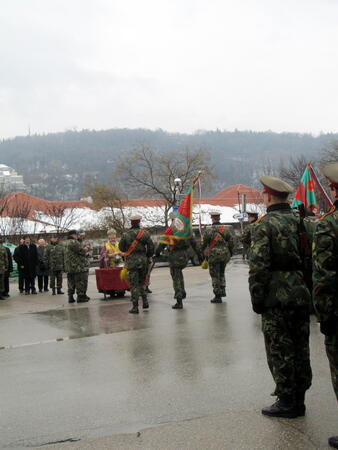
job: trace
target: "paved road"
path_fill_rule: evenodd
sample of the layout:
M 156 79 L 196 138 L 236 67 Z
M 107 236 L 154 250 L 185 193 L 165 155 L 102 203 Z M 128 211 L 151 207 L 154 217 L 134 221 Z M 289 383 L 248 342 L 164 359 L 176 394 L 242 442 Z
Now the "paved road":
M 100 301 L 96 291 L 94 276 L 90 277 L 90 294 L 95 300 L 83 305 L 67 305 L 65 296 L 40 295 L 27 297 L 18 296 L 0 304 L 0 381 L 0 447 L 7 448 L 109 449 L 325 449 L 328 436 L 338 432 L 337 407 L 330 382 L 328 365 L 318 325 L 313 321 L 311 331 L 311 344 L 314 381 L 307 400 L 308 412 L 305 418 L 293 420 L 274 420 L 261 416 L 260 408 L 274 401 L 270 394 L 274 386 L 266 364 L 259 318 L 251 312 L 247 283 L 247 266 L 236 260 L 227 270 L 228 288 L 227 302 L 221 305 L 210 305 L 211 290 L 207 271 L 192 267 L 185 269 L 188 298 L 183 311 L 174 311 L 169 307 L 173 302 L 168 268 L 157 268 L 152 275 L 151 309 L 135 317 L 127 313 L 130 306 L 128 300 Z

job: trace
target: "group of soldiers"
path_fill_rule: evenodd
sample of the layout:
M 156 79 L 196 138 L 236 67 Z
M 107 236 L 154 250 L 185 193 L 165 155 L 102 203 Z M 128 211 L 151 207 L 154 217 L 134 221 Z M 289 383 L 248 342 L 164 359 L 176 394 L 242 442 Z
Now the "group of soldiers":
M 170 244 L 160 243 L 155 247 L 149 232 L 140 227 L 141 217 L 135 216 L 131 218 L 131 228 L 123 234 L 118 247 L 123 253 L 127 269 L 130 286 L 132 306 L 130 314 L 139 314 L 139 298 L 142 298 L 143 309 L 148 309 L 149 305 L 144 284 L 147 268 L 147 261 L 154 255 L 159 256 L 166 247 L 168 251 L 168 259 L 176 303 L 171 307 L 175 309 L 183 309 L 183 301 L 186 297 L 183 273 L 183 269 L 187 266 L 190 257 L 189 253 L 190 247 L 194 250 L 200 262 L 204 260 L 208 261 L 209 272 L 211 277 L 214 296 L 211 300 L 212 303 L 222 303 L 222 297 L 226 297 L 225 269 L 234 251 L 234 238 L 230 227 L 220 224 L 220 213 L 216 211 L 210 213 L 212 221 L 212 226 L 204 232 L 201 246 L 193 236 L 188 239 L 179 239 Z M 169 216 L 173 219 L 174 215 Z
M 251 213 L 250 224 L 242 240 L 248 245 L 249 271 L 249 286 L 253 311 L 261 316 L 268 365 L 275 383 L 276 403 L 262 409 L 262 414 L 272 417 L 294 418 L 306 415 L 305 395 L 312 382 L 309 345 L 310 323 L 310 314 L 314 309 L 320 324 L 320 330 L 325 336 L 326 351 L 329 361 L 334 390 L 338 401 L 338 162 L 322 168 L 330 184 L 333 207 L 320 219 L 312 236 L 313 244 L 312 256 L 304 251 L 302 239 L 305 228 L 301 217 L 291 209 L 288 196 L 295 191 L 289 184 L 275 177 L 263 176 L 260 180 L 263 187 L 263 200 L 268 212 L 260 218 Z M 211 214 L 212 226 L 203 233 L 200 249 L 191 237 L 189 241 L 179 240 L 171 244 L 159 244 L 156 250 L 148 232 L 140 227 L 140 217 L 132 218 L 131 229 L 122 236 L 120 248 L 124 253 L 128 269 L 133 307 L 129 313 L 138 314 L 138 297 L 142 297 L 144 310 L 149 306 L 143 284 L 147 258 L 160 253 L 166 245 L 169 252 L 169 262 L 176 302 L 173 309 L 182 309 L 186 295 L 182 270 L 187 264 L 187 248 L 191 244 L 200 258 L 208 260 L 214 295 L 211 303 L 220 303 L 226 294 L 224 273 L 226 265 L 232 256 L 234 245 L 233 235 L 230 229 L 220 224 L 220 214 L 215 212 Z M 338 449 L 338 436 L 329 437 L 329 445 Z M 309 282 L 307 271 L 310 266 L 313 274 Z

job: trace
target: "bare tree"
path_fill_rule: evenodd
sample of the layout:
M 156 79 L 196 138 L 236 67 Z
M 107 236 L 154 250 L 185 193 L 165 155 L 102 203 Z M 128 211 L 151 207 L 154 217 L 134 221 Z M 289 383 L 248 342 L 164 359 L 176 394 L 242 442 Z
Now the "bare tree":
M 37 214 L 41 220 L 46 215 L 48 220 L 55 228 L 59 232 L 65 231 L 70 229 L 76 222 L 78 218 L 77 209 L 61 203 L 49 203 L 45 211 L 45 212 Z
M 324 165 L 325 164 L 338 161 L 338 141 L 336 141 L 331 143 L 330 147 L 323 149 L 321 158 L 320 159 L 320 164 Z
M 214 176 L 210 164 L 210 156 L 209 152 L 203 149 L 196 150 L 186 149 L 182 151 L 172 152 L 164 154 L 156 154 L 152 149 L 143 146 L 128 155 L 123 157 L 118 164 L 114 174 L 124 186 L 144 197 L 156 197 L 164 200 L 165 204 L 165 208 L 164 212 L 166 225 L 169 209 L 178 202 L 179 196 L 186 192 L 192 180 L 201 170 L 203 178 L 204 186 L 209 187 Z M 181 179 L 179 187 L 175 182 L 175 179 Z
M 282 162 L 279 168 L 279 176 L 294 187 L 298 186 L 303 174 L 307 164 L 311 162 L 303 155 L 301 155 L 290 159 L 287 166 Z

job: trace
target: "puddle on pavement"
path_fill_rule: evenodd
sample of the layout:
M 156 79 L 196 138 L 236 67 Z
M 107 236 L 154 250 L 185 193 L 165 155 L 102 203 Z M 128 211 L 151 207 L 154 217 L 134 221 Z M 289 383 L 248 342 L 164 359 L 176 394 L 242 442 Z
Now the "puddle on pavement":
M 124 305 L 104 305 L 97 307 L 85 307 L 61 310 L 50 310 L 41 312 L 33 313 L 33 316 L 43 322 L 43 325 L 52 327 L 60 330 L 60 335 L 73 339 L 98 335 L 103 334 L 108 334 L 120 332 L 148 328 L 147 314 L 140 314 L 137 321 L 134 315 L 127 314 L 131 305 L 122 304 Z

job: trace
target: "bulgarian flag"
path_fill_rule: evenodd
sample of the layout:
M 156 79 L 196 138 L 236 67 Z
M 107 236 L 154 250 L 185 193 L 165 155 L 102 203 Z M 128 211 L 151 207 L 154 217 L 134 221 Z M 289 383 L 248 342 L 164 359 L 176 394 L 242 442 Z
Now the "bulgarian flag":
M 312 174 L 312 170 L 311 164 L 308 164 L 304 172 L 295 195 L 294 199 L 292 203 L 292 208 L 297 208 L 299 204 L 304 204 L 306 208 L 316 207 L 316 201 L 314 189 L 314 183 L 311 174 Z
M 160 243 L 166 244 L 171 246 L 175 245 L 175 240 L 185 239 L 189 239 L 192 235 L 192 215 L 193 203 L 194 191 L 195 185 L 199 179 L 198 175 L 193 181 L 186 195 L 180 204 L 175 216 L 172 221 L 172 223 L 167 229 L 164 234 L 160 236 Z

